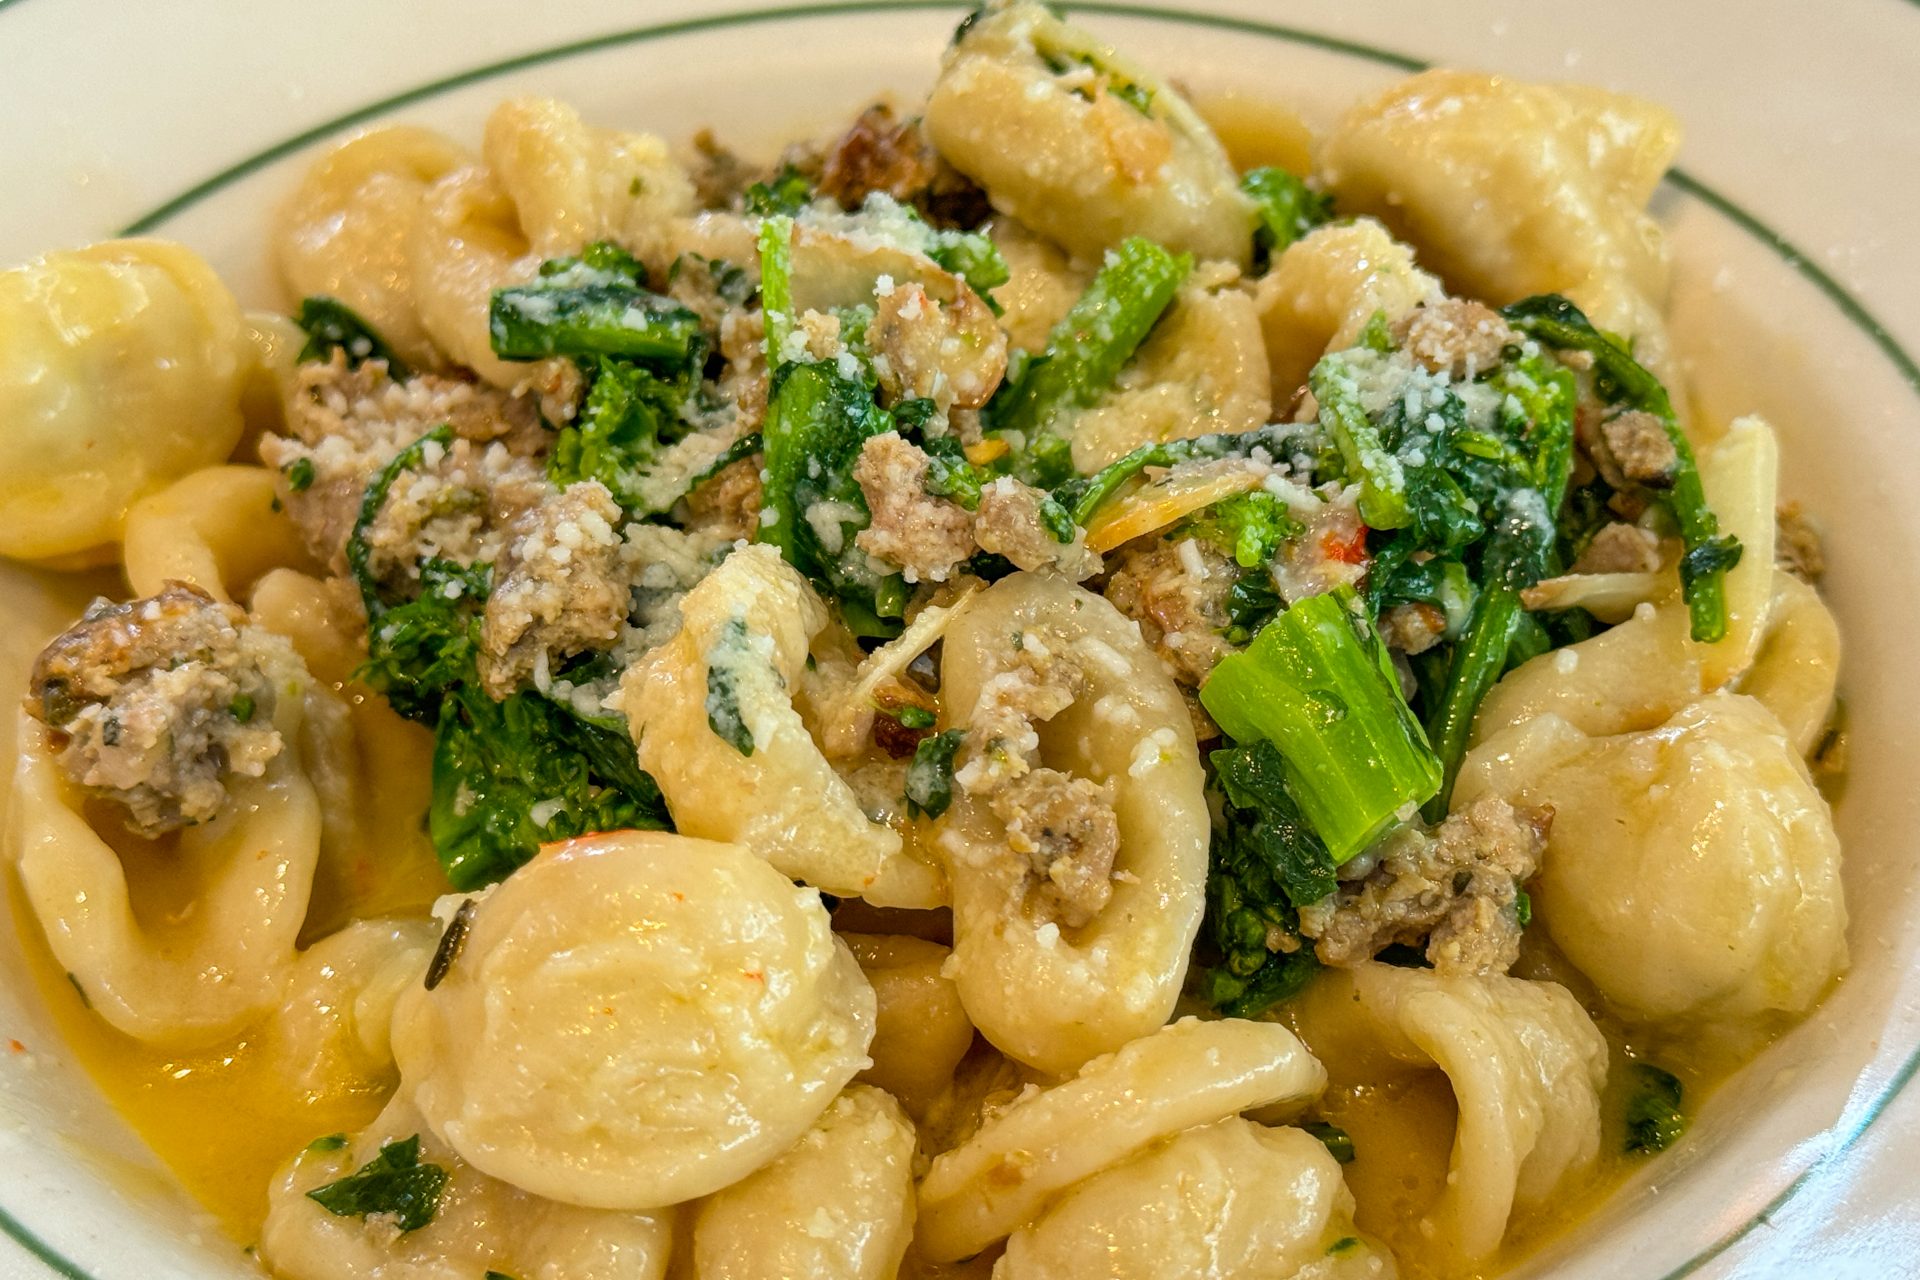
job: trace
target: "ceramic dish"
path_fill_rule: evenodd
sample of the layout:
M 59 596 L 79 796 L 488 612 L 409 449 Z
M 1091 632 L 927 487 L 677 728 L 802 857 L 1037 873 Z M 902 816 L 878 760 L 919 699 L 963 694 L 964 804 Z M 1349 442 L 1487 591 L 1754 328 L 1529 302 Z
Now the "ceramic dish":
M 1575 1277 L 1800 1274 L 1908 1274 L 1920 1256 L 1920 1217 L 1904 1193 L 1920 1127 L 1901 1091 L 1920 1064 L 1920 980 L 1911 962 L 1920 933 L 1920 792 L 1909 780 L 1920 692 L 1906 675 L 1920 561 L 1920 517 L 1905 496 L 1920 491 L 1920 371 L 1898 334 L 1920 335 L 1920 311 L 1904 284 L 1920 275 L 1920 248 L 1899 241 L 1920 174 L 1920 142 L 1911 111 L 1920 10 L 1888 0 L 1856 0 L 1843 11 L 1759 17 L 1746 6 L 1619 4 L 1598 15 L 1487 2 L 1416 11 L 1384 3 L 1269 6 L 1202 0 L 1186 5 L 1071 4 L 1077 17 L 1199 91 L 1285 102 L 1318 128 L 1363 92 L 1425 64 L 1448 63 L 1625 88 L 1674 107 L 1690 139 L 1655 208 L 1670 233 L 1676 270 L 1673 326 L 1700 414 L 1721 420 L 1755 410 L 1778 424 L 1784 443 L 1783 490 L 1824 517 L 1831 566 L 1825 587 L 1849 642 L 1843 684 L 1852 766 L 1836 818 L 1846 847 L 1852 969 L 1826 1004 L 1711 1097 L 1684 1144 L 1513 1274 Z M 317 147 L 367 121 L 410 121 L 472 136 L 493 101 L 520 91 L 564 96 L 590 118 L 681 138 L 704 124 L 749 145 L 842 119 L 878 91 L 922 92 L 960 5 L 839 3 L 714 14 L 695 3 L 579 4 L 560 16 L 502 4 L 421 4 L 400 13 L 360 0 L 313 11 L 238 14 L 213 1 L 126 12 L 87 0 L 0 0 L 0 109 L 8 123 L 0 261 L 118 233 L 162 233 L 201 250 L 248 304 L 278 304 L 262 246 L 264 215 Z M 47 1021 L 10 928 L 0 933 L 0 1276 L 254 1275 L 254 1270 L 102 1103 Z M 77 611 L 76 587 L 0 564 L 0 677 L 13 689 L 38 643 Z

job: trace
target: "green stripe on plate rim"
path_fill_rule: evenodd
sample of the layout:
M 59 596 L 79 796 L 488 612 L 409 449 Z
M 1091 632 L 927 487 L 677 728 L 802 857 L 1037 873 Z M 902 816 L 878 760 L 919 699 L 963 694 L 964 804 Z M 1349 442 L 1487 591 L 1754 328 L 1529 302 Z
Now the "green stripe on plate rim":
M 426 99 L 520 70 L 595 52 L 715 29 L 854 14 L 924 10 L 964 11 L 967 6 L 947 0 L 831 0 L 827 3 L 769 8 L 710 15 L 614 32 L 534 51 L 463 71 L 370 103 L 289 137 L 223 170 L 129 223 L 119 235 L 151 233 L 171 218 L 250 175 L 325 138 Z M 1782 260 L 1829 299 L 1884 354 L 1910 388 L 1920 394 L 1920 365 L 1865 306 L 1807 255 L 1749 211 L 1686 172 L 1675 169 L 1667 177 L 1676 188 L 1701 201 L 1773 250 Z M 1165 10 L 1104 0 L 1068 0 L 1064 7 L 1082 13 L 1144 19 L 1237 32 L 1327 51 L 1406 71 L 1425 70 L 1431 63 L 1402 53 L 1309 30 L 1229 15 Z M 1916 1048 L 1842 1139 L 1777 1194 L 1757 1215 L 1660 1279 L 1682 1280 L 1739 1243 L 1778 1211 L 1824 1169 L 1851 1149 L 1920 1070 L 1920 1048 Z M 0 1206 L 0 1230 L 61 1276 L 76 1280 L 93 1279 Z

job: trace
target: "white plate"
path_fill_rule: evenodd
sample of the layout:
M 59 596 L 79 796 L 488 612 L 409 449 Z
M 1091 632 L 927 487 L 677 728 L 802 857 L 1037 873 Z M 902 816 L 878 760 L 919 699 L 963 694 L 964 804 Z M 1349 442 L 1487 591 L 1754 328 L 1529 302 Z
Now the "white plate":
M 1845 627 L 1853 770 L 1838 820 L 1846 845 L 1854 970 L 1823 1009 L 1712 1098 L 1686 1142 L 1519 1274 L 1592 1277 L 1920 1275 L 1920 1213 L 1908 1191 L 1920 1145 L 1920 1104 L 1899 1093 L 1920 1064 L 1920 977 L 1911 964 L 1920 930 L 1920 790 L 1913 769 L 1920 686 L 1910 677 L 1920 576 L 1920 366 L 1920 239 L 1908 234 L 1920 182 L 1920 7 L 1892 0 L 1797 6 L 1631 0 L 1585 5 L 1463 0 L 1419 7 L 1390 0 L 1301 0 L 1284 8 L 1241 0 L 1070 5 L 1093 28 L 1193 85 L 1290 101 L 1322 123 L 1354 96 L 1420 63 L 1449 63 L 1626 88 L 1673 105 L 1689 127 L 1682 169 L 1658 198 L 1678 259 L 1675 329 L 1691 359 L 1696 403 L 1710 417 L 1759 410 L 1783 429 L 1786 488 L 1826 522 L 1830 595 Z M 570 99 L 595 121 L 680 136 L 709 123 L 726 138 L 764 142 L 845 116 L 877 90 L 921 91 L 962 5 L 845 3 L 723 14 L 689 0 L 592 0 L 556 12 L 518 0 L 247 5 L 235 0 L 0 0 L 1 262 L 132 228 L 179 238 L 205 252 L 249 302 L 276 302 L 261 247 L 261 219 L 313 147 L 364 121 L 404 118 L 473 138 L 490 103 L 529 90 Z M 40 1014 L 8 928 L 0 933 L 0 1276 L 207 1277 L 253 1273 L 102 1104 Z M 29 632 L 52 624 L 28 575 L 0 565 L 0 671 L 13 666 Z

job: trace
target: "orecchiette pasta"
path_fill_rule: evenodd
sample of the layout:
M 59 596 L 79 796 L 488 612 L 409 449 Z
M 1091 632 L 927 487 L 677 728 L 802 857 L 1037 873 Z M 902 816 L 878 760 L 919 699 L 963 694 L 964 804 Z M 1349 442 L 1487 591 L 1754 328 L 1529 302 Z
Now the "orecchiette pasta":
M 1603 328 L 1633 337 L 1638 358 L 1663 372 L 1667 346 L 1662 312 L 1668 285 L 1663 234 L 1644 208 L 1679 146 L 1679 128 L 1670 111 L 1635 98 L 1583 86 L 1529 84 L 1485 74 L 1437 69 L 1409 78 L 1355 109 L 1324 142 L 1321 168 L 1343 209 L 1380 216 L 1420 249 L 1424 262 L 1438 274 L 1497 306 L 1533 294 L 1560 292 L 1580 303 Z
M 1459 804 L 1489 793 L 1553 808 L 1555 817 L 1539 881 L 1539 914 L 1554 941 L 1612 1004 L 1639 1020 L 1726 1019 L 1808 1008 L 1846 963 L 1846 913 L 1839 877 L 1839 848 L 1828 811 L 1786 731 L 1764 706 L 1748 697 L 1721 691 L 1680 709 L 1665 724 L 1640 732 L 1590 737 L 1558 716 L 1544 715 L 1488 738 L 1470 754 L 1454 796 Z
M 429 186 L 450 172 L 473 163 L 472 152 L 433 131 L 410 126 L 390 126 L 365 131 L 334 148 L 312 166 L 280 210 L 274 234 L 274 254 L 281 275 L 295 296 L 325 295 L 339 299 L 370 324 L 405 362 L 420 368 L 435 368 L 444 362 L 417 313 L 408 237 Z
M 1204 1022 L 1189 1017 L 1131 1042 L 1116 1053 L 1088 1062 L 1074 1078 L 1049 1089 L 1027 1092 L 991 1117 L 962 1145 L 937 1157 L 921 1185 L 917 1249 L 931 1260 L 951 1260 L 969 1256 L 1035 1219 L 1053 1196 L 1169 1135 L 1262 1106 L 1283 1114 L 1320 1095 L 1326 1074 L 1290 1031 L 1275 1024 L 1232 1020 Z
M 478 1169 L 548 1198 L 600 1208 L 652 1208 L 696 1198 L 735 1182 L 792 1145 L 863 1065 L 874 1022 L 874 998 L 851 954 L 834 939 L 818 897 L 738 847 L 658 833 L 623 832 L 555 844 L 477 904 L 451 967 L 434 989 L 410 988 L 396 1010 L 392 1041 L 404 1087 L 435 1131 Z
M 493 290 L 526 280 L 536 273 L 540 260 L 520 227 L 512 200 L 488 169 L 476 166 L 454 170 L 431 185 L 409 230 L 407 254 L 417 315 L 428 336 L 452 361 L 472 369 L 491 384 L 509 388 L 550 376 L 547 365 L 516 363 L 500 359 L 492 351 L 487 312 Z
M 934 942 L 910 937 L 840 933 L 875 990 L 877 1008 L 875 1036 L 868 1052 L 873 1063 L 859 1077 L 890 1092 L 914 1117 L 921 1117 L 953 1079 L 954 1070 L 973 1042 L 974 1032 L 953 981 L 942 973 L 951 950 Z
M 445 879 L 418 817 L 428 804 L 433 743 L 429 731 L 396 715 L 383 701 L 352 682 L 362 659 L 351 610 L 327 584 L 293 569 L 274 569 L 258 581 L 252 592 L 251 618 L 257 625 L 289 640 L 316 681 L 307 693 L 301 736 L 306 774 L 322 802 L 322 853 L 309 909 L 309 929 L 337 925 L 347 913 L 374 914 L 423 909 L 445 890 Z
M 187 473 L 223 461 L 241 437 L 240 397 L 249 361 L 238 306 L 226 287 L 197 255 L 177 244 L 127 239 L 54 254 L 0 274 L 0 331 L 8 335 L 0 359 L 0 554 L 30 560 L 85 554 L 118 540 L 130 504 Z
M 1410 1069 L 1436 1067 L 1446 1074 L 1456 1099 L 1459 1117 L 1445 1190 L 1428 1212 L 1422 1233 L 1463 1264 L 1485 1259 L 1498 1247 L 1513 1209 L 1541 1204 L 1569 1177 L 1594 1161 L 1600 1143 L 1600 1093 L 1607 1071 L 1607 1044 L 1579 1004 L 1564 987 L 1498 975 L 1442 977 L 1431 972 L 1366 962 L 1352 969 L 1332 971 L 1309 991 L 1295 1017 L 1303 1037 L 1325 1063 L 1336 1088 L 1379 1084 Z
M 1251 256 L 1254 216 L 1251 204 L 1238 190 L 1234 169 L 1206 124 L 1171 85 L 1136 67 L 1034 2 L 984 12 L 949 50 L 925 112 L 925 128 L 943 156 L 986 188 L 995 205 L 1079 255 L 1095 257 L 1130 234 L 1144 236 L 1173 249 L 1246 267 Z M 1005 145 L 1010 136 L 1025 140 L 1020 148 Z
M 439 932 L 426 917 L 359 920 L 326 937 L 302 953 L 290 979 L 287 999 L 273 1021 L 271 1039 L 281 1073 L 310 1098 L 354 1093 L 392 1085 L 394 1069 L 390 1038 L 393 1010 L 404 988 L 422 979 Z
M 991 223 L 991 234 L 1008 268 L 1009 280 L 991 291 L 993 299 L 1001 306 L 1000 324 L 1014 350 L 1031 352 L 1044 349 L 1050 328 L 1063 317 L 1079 297 L 1091 277 L 1089 272 L 1074 266 L 1065 253 L 1012 218 L 1000 216 Z
M 674 1228 L 669 1214 L 596 1210 L 547 1200 L 480 1173 L 435 1136 L 403 1094 L 395 1097 L 372 1125 L 341 1146 L 317 1144 L 293 1158 L 269 1190 L 269 1208 L 259 1241 L 261 1259 L 286 1280 L 476 1280 L 484 1274 L 512 1275 L 520 1280 L 659 1280 L 666 1275 Z M 333 1214 L 306 1194 L 346 1176 L 375 1158 L 384 1144 L 419 1139 L 419 1161 L 445 1173 L 430 1221 L 413 1231 L 398 1231 L 389 1214 Z
M 1005 1053 L 1051 1074 L 1062 1074 L 1161 1025 L 1174 1008 L 1202 911 L 1210 825 L 1191 720 L 1171 677 L 1147 649 L 1136 628 L 1106 601 L 1050 574 L 1012 574 L 979 595 L 948 631 L 941 668 L 946 722 L 967 727 L 985 719 L 1004 693 L 1017 704 L 1020 658 L 1061 662 L 1079 687 L 1069 705 L 1031 727 L 1041 765 L 1109 791 L 1119 840 L 1111 872 L 1111 894 L 1085 924 L 1064 923 L 1028 900 L 1034 880 L 1030 857 L 1010 846 L 1007 825 L 988 799 L 969 790 L 967 768 L 994 769 L 989 759 L 1012 744 L 977 743 L 978 765 L 963 765 L 940 845 L 948 858 L 956 940 L 953 966 L 961 998 L 974 1024 Z M 1036 988 L 1049 992 L 1044 1002 L 1029 998 Z
M 1273 404 L 1284 406 L 1305 383 L 1312 366 L 1327 350 L 1349 346 L 1374 314 L 1383 312 L 1390 321 L 1443 296 L 1439 281 L 1415 265 L 1412 252 L 1370 217 L 1321 227 L 1286 248 L 1256 287 L 1255 298 L 1269 363 Z
M 136 842 L 119 851 L 92 825 L 81 797 L 57 774 L 46 728 L 22 715 L 9 824 L 9 843 L 28 900 L 53 951 L 101 1017 L 138 1040 L 187 1044 L 211 1042 L 279 1004 L 291 974 L 320 846 L 320 808 L 293 745 L 300 730 L 304 673 L 290 673 L 274 710 L 274 724 L 287 744 L 258 778 L 235 778 L 225 810 L 209 822 L 180 831 L 167 849 Z M 166 891 L 193 905 L 191 911 L 174 912 L 146 895 Z M 168 864 L 164 883 L 154 873 L 157 861 Z
M 122 556 L 127 579 L 136 596 L 156 595 L 169 580 L 192 583 L 223 602 L 242 595 L 270 569 L 302 563 L 307 559 L 296 527 L 277 509 L 274 472 L 259 467 L 219 466 L 195 472 L 135 504 L 127 513 Z
M 1701 694 L 1724 687 L 1752 665 L 1767 632 L 1769 605 L 1774 595 L 1775 498 L 1779 453 L 1772 430 L 1761 419 L 1742 418 L 1699 460 L 1703 486 L 1724 531 L 1740 539 L 1741 561 L 1726 574 L 1727 634 L 1718 642 L 1703 644 L 1690 640 L 1688 611 L 1680 597 L 1677 575 L 1669 574 L 1662 604 L 1639 609 L 1626 621 L 1597 636 L 1531 660 L 1503 678 L 1483 702 L 1474 727 L 1480 739 L 1544 713 L 1556 715 L 1591 735 L 1657 726 Z
M 832 894 L 859 896 L 882 906 L 932 907 L 944 901 L 940 871 L 910 856 L 898 833 L 867 818 L 849 784 L 835 773 L 792 701 L 808 660 L 808 642 L 827 625 L 825 608 L 804 578 L 768 546 L 738 549 L 684 598 L 680 633 L 628 672 L 622 692 L 642 765 L 655 777 L 683 833 L 742 844 L 787 874 Z M 729 689 L 754 749 L 746 755 L 714 731 L 710 721 L 716 683 Z
M 1797 750 L 1805 757 L 1815 749 L 1832 716 L 1841 650 L 1839 628 L 1833 616 L 1815 589 L 1790 573 L 1776 569 L 1766 631 L 1754 661 L 1737 686 L 1739 691 L 1756 699 L 1776 716 Z
M 913 1182 L 915 1129 L 896 1103 L 879 1089 L 857 1086 L 840 1095 L 793 1148 L 753 1174 L 700 1203 L 692 1227 L 692 1280 L 892 1280 L 912 1234 L 915 1205 Z
M 1236 288 L 1233 274 L 1218 270 L 1192 275 L 1109 395 L 1074 423 L 1073 460 L 1080 470 L 1092 472 L 1142 445 L 1210 433 L 1248 431 L 1268 421 L 1271 407 L 1268 362 L 1253 298 Z
M 488 118 L 483 147 L 486 163 L 514 206 L 519 226 L 540 258 L 561 257 L 594 240 L 612 239 L 622 243 L 664 276 L 671 260 L 663 230 L 694 211 L 692 187 L 658 137 L 588 126 L 571 106 L 550 99 L 521 98 L 504 101 Z
M 1169 1142 L 1097 1174 L 1066 1193 L 1038 1221 L 1013 1234 L 994 1272 L 995 1280 L 1039 1280 L 1070 1275 L 1111 1277 L 1115 1280 L 1303 1280 L 1388 1279 L 1397 1274 L 1390 1255 L 1361 1240 L 1352 1226 L 1353 1198 L 1344 1186 L 1339 1165 L 1321 1142 L 1298 1128 L 1270 1128 L 1242 1119 L 1232 1118 L 1181 1133 Z

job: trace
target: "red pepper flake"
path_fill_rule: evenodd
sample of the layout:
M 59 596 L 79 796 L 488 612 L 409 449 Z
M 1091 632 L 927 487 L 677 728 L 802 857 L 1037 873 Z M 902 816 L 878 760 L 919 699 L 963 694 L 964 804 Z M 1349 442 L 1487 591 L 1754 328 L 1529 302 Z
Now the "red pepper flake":
M 742 970 L 742 976 L 751 981 L 764 983 L 765 980 L 763 971 L 747 970 Z
M 1364 525 L 1359 525 L 1350 531 L 1331 529 L 1323 534 L 1320 541 L 1320 549 L 1323 557 L 1328 560 L 1348 564 L 1361 564 L 1367 560 L 1366 540 L 1369 529 Z
M 24 1044 L 17 1039 L 9 1039 L 8 1044 L 10 1051 L 17 1054 L 26 1052 L 26 1048 Z

